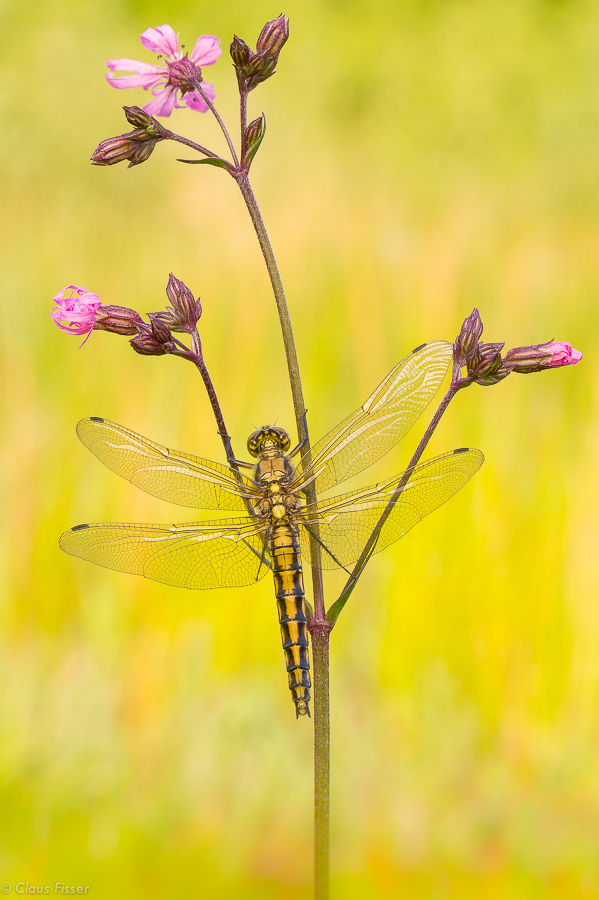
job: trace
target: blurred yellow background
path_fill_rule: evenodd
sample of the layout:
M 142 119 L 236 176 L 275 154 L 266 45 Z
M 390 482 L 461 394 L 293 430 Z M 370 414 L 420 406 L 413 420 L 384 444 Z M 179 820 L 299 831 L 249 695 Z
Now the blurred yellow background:
M 466 445 L 482 448 L 487 463 L 462 493 L 372 563 L 332 635 L 332 896 L 339 899 L 599 898 L 599 688 L 597 328 L 599 317 L 599 7 L 588 0 L 288 0 L 291 34 L 275 77 L 251 94 L 251 114 L 267 113 L 268 133 L 253 168 L 253 182 L 286 283 L 314 439 L 356 407 L 406 351 L 428 339 L 453 339 L 464 317 L 479 306 L 487 339 L 512 345 L 567 339 L 586 354 L 581 365 L 459 394 L 431 443 L 431 454 Z M 226 54 L 206 75 L 216 88 L 218 109 L 234 129 L 237 118 L 235 80 L 226 49 L 234 32 L 253 43 L 263 23 L 282 10 L 268 3 L 136 0 L 6 0 L 0 18 L 2 78 L 2 468 L 0 635 L 0 882 L 89 884 L 88 897 L 295 900 L 311 897 L 311 723 L 295 719 L 287 688 L 271 586 L 192 594 L 104 570 L 61 554 L 56 541 L 66 527 L 84 521 L 187 521 L 189 512 L 149 497 L 103 468 L 75 438 L 75 425 L 83 415 L 105 416 L 171 447 L 222 460 L 222 450 L 200 378 L 178 359 L 138 357 L 123 338 L 96 332 L 82 350 L 51 323 L 51 296 L 72 281 L 99 293 L 101 301 L 157 311 L 171 270 L 203 298 L 203 346 L 239 456 L 250 430 L 272 420 L 291 428 L 292 412 L 275 310 L 255 236 L 235 184 L 221 170 L 180 166 L 176 146 L 160 145 L 147 165 L 92 168 L 87 160 L 99 140 L 128 130 L 119 106 L 147 102 L 142 90 L 115 92 L 104 80 L 106 58 L 154 59 L 138 42 L 144 28 L 169 22 L 189 47 L 204 31 L 221 37 Z M 171 127 L 218 150 L 223 142 L 209 117 L 178 110 Z M 418 441 L 421 422 L 402 445 L 360 480 L 363 484 L 401 470 Z M 329 603 L 342 581 L 329 579 Z

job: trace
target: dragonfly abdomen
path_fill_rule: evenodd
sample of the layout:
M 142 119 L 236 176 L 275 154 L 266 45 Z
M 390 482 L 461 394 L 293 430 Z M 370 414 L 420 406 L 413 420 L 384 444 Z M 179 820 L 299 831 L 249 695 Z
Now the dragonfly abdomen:
M 300 545 L 298 532 L 291 524 L 279 523 L 271 529 L 269 540 L 282 641 L 288 675 L 289 685 L 296 708 L 296 715 L 310 715 L 309 706 L 311 681 L 310 676 L 309 648 L 305 596 L 302 569 L 300 558 Z

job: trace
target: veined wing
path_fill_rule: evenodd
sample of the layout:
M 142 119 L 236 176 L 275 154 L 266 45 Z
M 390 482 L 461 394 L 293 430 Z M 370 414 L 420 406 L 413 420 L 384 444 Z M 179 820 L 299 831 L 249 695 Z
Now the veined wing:
M 139 575 L 173 586 L 194 589 L 205 589 L 225 587 L 238 587 L 254 583 L 264 576 L 271 566 L 262 536 L 268 524 L 258 523 L 248 517 L 244 519 L 232 519 L 203 523 L 192 523 L 176 525 L 151 525 L 108 523 L 80 525 L 64 533 L 60 539 L 60 546 L 65 552 L 102 566 L 122 572 Z
M 323 492 L 363 470 L 385 455 L 409 430 L 436 393 L 452 358 L 452 345 L 444 341 L 436 341 L 419 346 L 396 365 L 361 407 L 343 421 L 313 447 L 309 464 L 303 459 L 303 468 L 299 470 L 292 483 L 292 489 L 300 489 L 316 475 L 315 486 L 318 493 Z
M 178 505 L 196 508 L 229 510 L 239 512 L 247 512 L 247 498 L 257 499 L 258 493 L 255 483 L 240 473 L 236 475 L 224 465 L 167 448 L 108 420 L 93 417 L 81 420 L 77 426 L 77 433 L 80 439 L 96 457 L 110 469 L 149 494 Z
M 374 528 L 406 474 L 402 474 L 389 481 L 322 501 L 304 508 L 299 519 L 303 555 L 310 560 L 309 530 L 315 534 L 312 524 L 318 525 L 318 538 L 322 548 L 322 564 L 324 568 L 347 567 L 357 560 Z M 485 458 L 479 450 L 464 448 L 441 455 L 415 467 L 399 495 L 381 530 L 375 552 L 379 552 L 403 536 L 425 516 L 439 507 L 457 492 L 478 471 Z

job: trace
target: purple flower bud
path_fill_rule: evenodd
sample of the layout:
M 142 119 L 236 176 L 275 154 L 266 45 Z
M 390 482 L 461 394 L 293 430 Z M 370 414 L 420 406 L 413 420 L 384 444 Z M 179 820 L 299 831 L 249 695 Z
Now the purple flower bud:
M 149 325 L 143 322 L 136 324 L 137 336 L 129 342 L 135 351 L 142 355 L 162 355 L 170 352 L 175 347 L 169 328 L 156 319 L 155 314 L 149 314 L 150 321 Z
M 230 47 L 230 55 L 237 70 L 247 64 L 252 54 L 249 46 L 245 42 L 235 35 Z
M 122 335 L 131 335 L 137 333 L 137 325 L 143 321 L 138 312 L 129 308 L 113 305 L 106 306 L 102 305 L 95 312 L 94 330 L 103 330 Z
M 195 299 L 189 288 L 180 280 L 170 273 L 166 291 L 171 307 L 157 313 L 152 314 L 153 319 L 163 324 L 174 332 L 186 332 L 191 334 L 195 329 L 202 312 L 201 301 Z
M 461 367 L 466 365 L 470 357 L 474 351 L 483 333 L 483 324 L 479 314 L 478 309 L 475 308 L 471 314 L 464 321 L 460 333 L 454 343 L 454 358 L 456 363 Z
M 482 386 L 490 386 L 496 384 L 509 375 L 512 370 L 510 365 L 504 364 L 501 355 L 501 351 L 504 347 L 504 343 L 479 343 L 469 357 L 467 362 L 468 376 L 474 382 Z
M 136 129 L 135 131 L 102 141 L 95 150 L 91 158 L 91 164 L 99 166 L 110 166 L 129 159 L 129 167 L 140 164 L 148 159 L 152 153 L 156 145 L 162 138 L 158 137 L 148 138 L 144 129 Z
M 134 131 L 102 141 L 98 146 L 91 157 L 92 165 L 106 166 L 129 160 L 129 167 L 145 162 L 149 158 L 158 142 L 171 137 L 171 132 L 166 129 L 153 117 L 138 107 L 128 107 L 123 107 L 128 122 L 136 126 Z
M 256 45 L 256 52 L 252 52 L 246 43 L 236 36 L 231 45 L 230 51 L 235 66 L 240 87 L 248 92 L 274 74 L 280 52 L 289 35 L 289 22 L 286 16 L 282 14 L 276 18 L 266 23 L 261 32 Z
M 576 364 L 582 359 L 582 353 L 574 349 L 570 343 L 562 341 L 551 341 L 542 344 L 514 348 L 506 354 L 505 362 L 509 364 L 514 372 L 524 374 L 543 371 L 547 369 Z
M 130 107 L 124 106 L 123 108 L 127 121 L 137 129 L 144 129 L 148 137 L 152 137 L 156 136 L 164 138 L 170 137 L 171 133 L 168 129 L 164 128 L 158 120 L 140 108 L 135 106 Z
M 272 57 L 278 57 L 280 51 L 286 42 L 289 36 L 289 20 L 283 13 L 276 18 L 267 22 L 263 28 L 259 36 L 256 45 L 257 52 L 266 51 Z

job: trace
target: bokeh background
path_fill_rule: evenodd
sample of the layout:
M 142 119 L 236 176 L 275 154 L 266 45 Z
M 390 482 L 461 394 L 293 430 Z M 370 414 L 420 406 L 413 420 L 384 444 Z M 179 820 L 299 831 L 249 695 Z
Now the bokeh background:
M 292 32 L 275 77 L 251 95 L 251 113 L 266 112 L 269 127 L 252 176 L 286 283 L 314 438 L 354 409 L 404 353 L 427 339 L 452 339 L 474 305 L 481 309 L 487 339 L 512 345 L 566 339 L 586 354 L 579 366 L 532 376 L 512 376 L 495 388 L 473 387 L 459 396 L 434 437 L 431 454 L 467 444 L 485 451 L 486 465 L 461 494 L 371 564 L 332 636 L 332 890 L 334 898 L 599 898 L 599 674 L 598 519 L 599 6 L 587 0 L 287 0 Z M 56 539 L 65 528 L 82 521 L 186 521 L 190 513 L 148 497 L 104 469 L 75 438 L 75 422 L 87 415 L 106 416 L 169 446 L 221 460 L 221 447 L 199 377 L 179 360 L 141 358 L 121 338 L 97 332 L 83 349 L 51 324 L 51 296 L 71 281 L 91 288 L 106 302 L 160 310 L 169 270 L 203 297 L 203 346 L 239 455 L 251 428 L 272 421 L 291 426 L 291 405 L 275 311 L 258 246 L 236 185 L 220 170 L 180 166 L 176 147 L 161 144 L 145 166 L 97 169 L 87 162 L 99 140 L 128 130 L 119 106 L 146 102 L 143 91 L 116 92 L 103 81 L 106 58 L 152 58 L 137 37 L 147 26 L 171 23 L 190 47 L 202 32 L 254 41 L 263 23 L 282 10 L 266 2 L 155 0 L 3 0 L 0 26 L 2 81 L 1 451 L 0 882 L 89 885 L 88 897 L 302 900 L 311 896 L 311 727 L 296 719 L 289 701 L 271 586 L 192 594 L 104 570 L 60 554 Z M 222 116 L 236 127 L 235 79 L 226 53 L 210 72 Z M 171 120 L 175 129 L 220 150 L 223 142 L 209 117 L 181 110 Z M 407 463 L 423 423 L 361 483 L 390 475 Z M 341 582 L 327 582 L 331 603 Z

